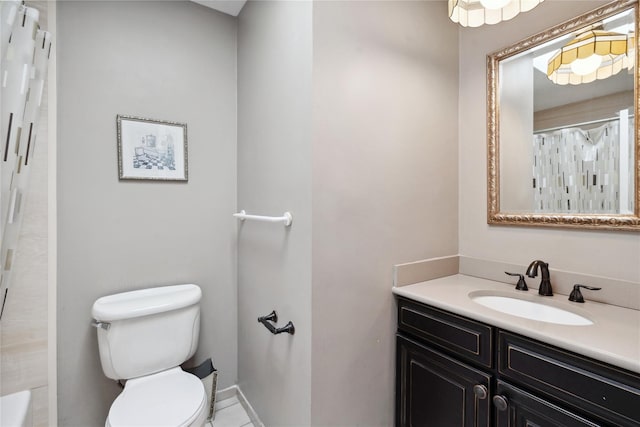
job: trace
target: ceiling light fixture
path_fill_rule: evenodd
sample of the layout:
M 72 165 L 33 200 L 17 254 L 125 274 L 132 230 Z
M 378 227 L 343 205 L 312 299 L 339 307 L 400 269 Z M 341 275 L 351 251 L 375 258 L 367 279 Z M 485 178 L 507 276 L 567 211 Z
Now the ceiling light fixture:
M 511 19 L 521 12 L 525 12 L 531 10 L 544 0 L 449 0 L 448 5 L 449 16 L 452 21 L 466 27 L 477 27 L 486 24 L 494 24 Z
M 591 28 L 576 35 L 574 39 L 569 42 L 549 59 L 547 70 L 547 75 L 550 80 L 559 85 L 571 84 L 575 85 L 604 79 L 616 74 L 623 69 L 632 69 L 634 65 L 633 54 L 634 50 L 633 45 L 635 38 L 631 35 Z

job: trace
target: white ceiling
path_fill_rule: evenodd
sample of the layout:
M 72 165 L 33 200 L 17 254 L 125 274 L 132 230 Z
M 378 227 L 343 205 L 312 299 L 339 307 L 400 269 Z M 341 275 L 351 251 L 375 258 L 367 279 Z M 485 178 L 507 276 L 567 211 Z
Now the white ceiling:
M 202 5 L 222 12 L 233 16 L 237 16 L 246 2 L 246 0 L 190 0 L 194 2 Z

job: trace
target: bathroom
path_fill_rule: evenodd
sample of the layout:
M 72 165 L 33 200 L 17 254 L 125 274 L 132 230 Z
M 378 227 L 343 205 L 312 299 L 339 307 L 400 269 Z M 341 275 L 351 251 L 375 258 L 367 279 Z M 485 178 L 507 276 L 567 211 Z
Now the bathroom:
M 265 425 L 381 426 L 394 424 L 396 302 L 392 293 L 394 265 L 427 259 L 456 256 L 527 266 L 533 259 L 545 259 L 552 269 L 640 284 L 640 236 L 638 232 L 487 225 L 486 55 L 608 2 L 547 0 L 535 9 L 499 24 L 466 29 L 448 20 L 445 1 L 248 1 L 236 17 L 190 1 L 87 1 L 25 2 L 41 9 L 41 25 L 55 36 L 49 67 L 48 108 L 40 111 L 46 128 L 39 140 L 20 244 L 22 266 L 2 320 L 1 395 L 25 389 L 33 390 L 34 425 L 101 426 L 120 387 L 101 372 L 95 328 L 91 328 L 91 306 L 101 296 L 153 286 L 196 282 L 202 289 L 200 342 L 193 363 L 211 358 L 218 371 L 218 390 L 238 385 Z M 188 124 L 188 182 L 164 182 L 119 180 L 116 115 L 139 116 Z M 255 319 L 273 310 L 296 325 L 295 335 L 270 335 Z M 238 220 L 231 215 L 240 211 L 268 215 L 294 214 L 291 227 Z

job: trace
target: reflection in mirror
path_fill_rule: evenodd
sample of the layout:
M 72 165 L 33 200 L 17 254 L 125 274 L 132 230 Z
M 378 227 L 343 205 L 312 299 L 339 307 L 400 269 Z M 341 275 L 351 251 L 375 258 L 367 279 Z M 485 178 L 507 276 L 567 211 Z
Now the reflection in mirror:
M 638 178 L 636 109 L 637 51 L 635 1 L 617 1 L 489 56 L 488 62 L 489 206 L 489 223 L 547 225 L 574 225 L 602 228 L 640 229 L 638 214 Z

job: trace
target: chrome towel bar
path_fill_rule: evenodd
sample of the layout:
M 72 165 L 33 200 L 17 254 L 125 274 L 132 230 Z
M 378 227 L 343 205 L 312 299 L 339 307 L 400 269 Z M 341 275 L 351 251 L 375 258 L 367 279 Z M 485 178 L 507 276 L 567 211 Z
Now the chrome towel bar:
M 267 222 L 282 222 L 287 227 L 291 225 L 292 221 L 292 214 L 289 212 L 285 212 L 281 217 L 268 216 L 254 215 L 246 214 L 245 210 L 242 210 L 238 213 L 233 214 L 233 216 L 243 221 L 248 219 L 249 220 L 253 220 Z

